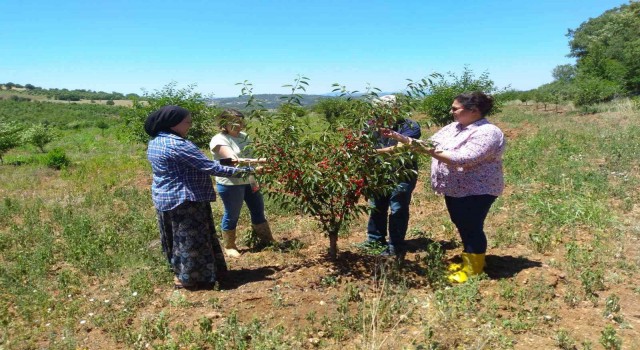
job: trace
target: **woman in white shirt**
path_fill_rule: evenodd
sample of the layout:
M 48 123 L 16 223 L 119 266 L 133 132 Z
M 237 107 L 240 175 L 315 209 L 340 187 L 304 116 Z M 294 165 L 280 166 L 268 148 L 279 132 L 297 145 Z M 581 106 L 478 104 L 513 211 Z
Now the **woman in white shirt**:
M 242 206 L 245 202 L 249 210 L 253 229 L 258 237 L 260 246 L 268 245 L 274 241 L 269 225 L 264 213 L 264 204 L 263 197 L 253 177 L 243 178 L 222 177 L 216 176 L 216 189 L 223 202 L 224 212 L 221 225 L 225 252 L 229 257 L 240 257 L 236 243 L 236 228 Z M 218 117 L 220 132 L 213 137 L 210 143 L 210 149 L 215 160 L 228 159 L 235 164 L 250 156 L 246 147 L 251 143 L 248 135 L 242 131 L 245 127 L 244 116 L 241 112 L 233 109 L 226 109 Z

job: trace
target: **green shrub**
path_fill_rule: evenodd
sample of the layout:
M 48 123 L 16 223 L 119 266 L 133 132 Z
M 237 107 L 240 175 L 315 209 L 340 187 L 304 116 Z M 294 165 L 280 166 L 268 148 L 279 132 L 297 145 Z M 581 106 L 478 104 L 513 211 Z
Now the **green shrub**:
M 612 325 L 606 325 L 604 330 L 601 332 L 600 343 L 605 349 L 610 350 L 618 350 L 622 348 L 622 342 Z
M 174 82 L 151 94 L 145 93 L 144 97 L 145 101 L 134 98 L 132 108 L 124 110 L 122 117 L 124 124 L 120 131 L 120 135 L 124 138 L 134 142 L 148 143 L 149 137 L 144 130 L 144 123 L 148 115 L 154 111 L 164 106 L 171 105 L 176 105 L 184 108 L 190 111 L 193 123 L 188 135 L 188 139 L 192 141 L 200 147 L 207 147 L 212 135 L 216 133 L 214 120 L 220 109 L 207 106 L 206 101 L 200 93 L 194 92 L 195 84 L 182 89 L 176 89 L 176 83 Z
M 94 125 L 94 123 L 87 121 L 81 120 L 83 121 L 73 121 L 64 125 L 60 126 L 59 129 L 64 130 L 77 130 L 86 128 L 90 127 Z
M 322 113 L 327 121 L 333 126 L 340 118 L 345 116 L 349 110 L 349 106 L 350 100 L 343 98 L 329 98 L 320 100 L 314 107 L 314 110 L 319 113 Z
M 587 77 L 576 80 L 576 92 L 574 98 L 574 102 L 576 106 L 587 106 L 602 102 L 610 101 L 616 97 L 620 93 L 621 89 L 616 83 L 606 80 L 594 77 Z
M 518 100 L 520 100 L 523 104 L 527 105 L 527 103 L 530 99 L 531 98 L 531 94 L 530 91 L 520 91 L 518 95 Z
M 95 126 L 101 130 L 102 135 L 104 135 L 104 130 L 109 128 L 109 124 L 106 121 L 102 120 L 95 123 Z
M 16 101 L 22 102 L 23 101 L 27 102 L 32 100 L 30 98 L 14 95 L 13 94 L 10 98 L 11 100 Z
M 456 96 L 464 92 L 479 91 L 490 94 L 498 91 L 494 83 L 489 77 L 488 72 L 484 72 L 477 78 L 469 68 L 465 67 L 461 76 L 457 76 L 453 73 L 448 73 L 448 78 L 442 77 L 437 81 L 433 82 L 430 88 L 431 93 L 425 97 L 422 103 L 421 110 L 430 116 L 433 121 L 436 125 L 445 125 L 451 121 L 450 110 L 451 104 Z M 500 108 L 500 103 L 496 103 L 491 113 L 492 114 L 499 112 Z
M 67 101 L 79 101 L 83 98 L 82 97 L 79 93 L 73 92 L 63 91 L 56 95 L 56 99 L 58 100 Z
M 20 137 L 19 133 L 21 129 L 15 122 L 6 122 L 0 121 L 0 163 L 4 162 L 3 161 L 3 155 L 10 150 L 15 147 L 20 143 Z
M 523 93 L 524 92 L 510 89 L 499 93 L 501 94 L 495 96 L 501 99 L 501 100 L 506 102 L 519 100 L 522 95 L 523 97 Z M 527 100 L 521 102 L 523 102 L 523 103 Z
M 71 163 L 64 150 L 60 148 L 54 148 L 45 155 L 44 161 L 47 166 L 54 169 L 60 169 L 65 168 L 71 164 Z
M 278 108 L 278 112 L 281 114 L 294 115 L 297 117 L 301 117 L 306 116 L 307 112 L 304 107 L 297 105 L 289 103 L 282 103 Z
M 43 124 L 36 124 L 31 127 L 25 131 L 22 136 L 23 142 L 34 145 L 44 154 L 44 146 L 54 140 L 54 135 L 50 128 L 49 128 Z

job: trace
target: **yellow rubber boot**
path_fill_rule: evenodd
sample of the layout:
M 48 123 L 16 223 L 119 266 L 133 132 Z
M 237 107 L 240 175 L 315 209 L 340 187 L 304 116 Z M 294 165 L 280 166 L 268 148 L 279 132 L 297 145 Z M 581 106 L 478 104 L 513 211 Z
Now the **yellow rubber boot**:
M 222 230 L 223 242 L 223 246 L 225 254 L 229 257 L 234 258 L 240 257 L 240 254 L 236 245 L 236 230 L 227 230 L 229 231 Z
M 467 281 L 469 276 L 476 275 L 482 273 L 485 265 L 485 254 L 462 253 L 463 264 L 462 265 L 462 269 L 449 275 L 448 278 L 449 282 L 454 283 L 463 283 Z
M 448 265 L 447 270 L 449 272 L 456 272 L 462 270 L 463 266 L 463 264 L 461 263 L 452 263 Z
M 449 264 L 447 268 L 447 271 L 451 273 L 456 272 L 462 270 L 463 266 L 463 263 L 459 262 L 453 262 Z

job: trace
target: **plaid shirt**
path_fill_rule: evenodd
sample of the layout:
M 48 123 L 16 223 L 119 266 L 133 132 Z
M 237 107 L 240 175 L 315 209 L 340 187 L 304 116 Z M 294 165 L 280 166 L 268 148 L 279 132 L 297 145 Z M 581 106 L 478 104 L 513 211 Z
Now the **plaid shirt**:
M 173 209 L 185 201 L 204 202 L 216 201 L 212 182 L 211 175 L 228 177 L 240 173 L 244 173 L 250 170 L 249 168 L 239 168 L 223 166 L 217 161 L 213 161 L 206 157 L 195 144 L 176 135 L 166 132 L 161 132 L 148 143 L 147 157 L 153 170 L 152 197 L 155 207 L 161 211 L 167 211 Z

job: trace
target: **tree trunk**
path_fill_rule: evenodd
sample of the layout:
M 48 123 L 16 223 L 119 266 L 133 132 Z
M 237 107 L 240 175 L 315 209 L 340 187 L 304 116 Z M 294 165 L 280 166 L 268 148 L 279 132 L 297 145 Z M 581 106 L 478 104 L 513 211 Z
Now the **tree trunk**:
M 337 244 L 338 236 L 337 232 L 333 233 L 334 232 L 330 232 L 329 235 L 330 246 L 329 247 L 329 257 L 334 260 L 338 259 L 337 258 Z

